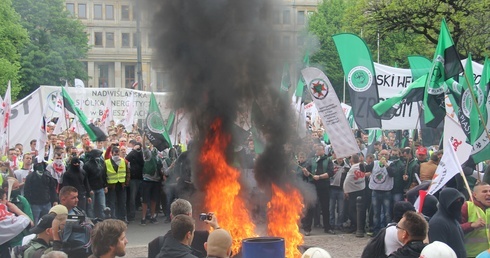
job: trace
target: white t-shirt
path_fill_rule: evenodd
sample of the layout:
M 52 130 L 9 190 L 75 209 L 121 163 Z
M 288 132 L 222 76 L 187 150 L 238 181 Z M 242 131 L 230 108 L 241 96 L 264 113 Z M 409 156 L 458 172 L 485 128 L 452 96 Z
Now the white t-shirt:
M 385 254 L 388 256 L 392 253 L 399 249 L 399 248 L 403 246 L 403 244 L 398 240 L 397 233 L 397 229 L 395 225 L 386 228 L 386 232 L 384 240 L 385 244 Z
M 14 170 L 14 174 L 17 180 L 21 183 L 25 183 L 26 179 L 30 172 L 30 170 L 20 169 L 15 171 Z M 24 195 L 24 188 L 22 185 L 21 190 L 21 195 Z

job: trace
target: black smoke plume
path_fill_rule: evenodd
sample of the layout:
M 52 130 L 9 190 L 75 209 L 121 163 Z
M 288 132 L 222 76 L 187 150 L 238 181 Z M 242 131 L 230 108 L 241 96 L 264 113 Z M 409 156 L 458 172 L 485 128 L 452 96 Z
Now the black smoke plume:
M 273 45 L 274 37 L 280 37 L 273 29 L 272 24 L 274 5 L 273 1 L 254 0 L 150 0 L 148 6 L 155 14 L 152 22 L 155 51 L 154 59 L 170 74 L 170 88 L 173 93 L 172 106 L 183 108 L 190 116 L 190 120 L 193 125 L 196 153 L 200 150 L 211 124 L 218 118 L 223 121 L 224 131 L 233 135 L 234 140 L 240 138 L 233 129 L 238 113 L 250 109 L 254 101 L 261 107 L 264 119 L 255 123 L 267 142 L 264 153 L 257 160 L 255 170 L 257 182 L 265 188 L 272 182 L 281 185 L 286 182 L 293 181 L 294 177 L 291 173 L 291 152 L 285 150 L 285 144 L 291 140 L 291 128 L 296 123 L 287 99 L 280 98 L 279 91 L 281 80 L 281 70 L 284 62 L 291 60 L 287 53 L 294 51 L 280 51 L 280 46 Z M 231 165 L 234 158 L 234 147 L 231 143 L 226 151 Z M 194 164 L 193 174 L 199 173 L 199 164 Z M 199 190 L 207 182 L 194 182 Z M 195 152 L 193 161 L 197 160 Z

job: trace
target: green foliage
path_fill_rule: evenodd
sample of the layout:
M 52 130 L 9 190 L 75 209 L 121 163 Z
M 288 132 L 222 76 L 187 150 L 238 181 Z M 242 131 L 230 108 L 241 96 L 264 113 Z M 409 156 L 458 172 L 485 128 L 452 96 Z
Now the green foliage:
M 19 73 L 20 67 L 20 49 L 27 43 L 28 39 L 27 31 L 20 25 L 20 17 L 13 8 L 11 0 L 2 0 L 0 3 L 0 93 L 5 93 L 9 79 L 11 81 L 12 89 L 11 95 L 14 100 L 21 89 L 19 85 L 19 81 L 20 77 Z
M 475 60 L 482 60 L 484 56 L 490 53 L 488 47 L 490 44 L 490 25 L 488 22 L 490 15 L 488 11 L 490 4 L 490 0 L 467 0 L 451 1 L 429 0 L 395 0 L 391 1 L 363 1 L 363 13 L 367 14 L 366 17 L 369 22 L 377 26 L 382 33 L 390 34 L 396 32 L 405 32 L 409 34 L 418 35 L 422 36 L 431 43 L 431 49 L 434 50 L 437 43 L 441 21 L 445 17 L 452 37 L 461 57 L 466 57 L 471 52 Z
M 57 85 L 64 84 L 64 80 L 73 81 L 75 77 L 84 80 L 89 79 L 83 63 L 79 60 L 85 58 L 89 48 L 87 35 L 84 31 L 84 25 L 78 20 L 71 18 L 69 14 L 64 8 L 64 0 L 15 0 L 13 5 L 22 18 L 22 25 L 28 30 L 30 41 L 22 50 L 21 66 L 22 82 L 24 86 L 20 94 L 25 96 L 39 87 L 39 85 Z

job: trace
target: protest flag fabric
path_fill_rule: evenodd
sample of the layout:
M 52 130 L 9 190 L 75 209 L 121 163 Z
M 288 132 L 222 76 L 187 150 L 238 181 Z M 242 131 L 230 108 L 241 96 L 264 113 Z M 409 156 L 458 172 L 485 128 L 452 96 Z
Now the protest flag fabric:
M 48 139 L 47 132 L 47 123 L 45 115 L 47 103 L 46 104 L 46 105 L 43 111 L 43 112 L 40 123 L 38 129 L 39 127 L 38 135 L 36 141 L 37 160 L 37 164 L 43 161 L 46 153 L 45 152 L 45 147 Z
M 404 103 L 414 102 L 421 101 L 423 98 L 426 78 L 427 78 L 427 73 L 413 82 L 406 88 L 398 94 L 390 98 L 380 102 L 374 105 L 373 108 L 377 115 L 385 117 L 393 117 L 400 106 Z
M 412 77 L 412 81 L 416 81 L 419 78 L 429 73 L 432 65 L 431 61 L 425 57 L 421 56 L 408 56 L 408 59 L 411 71 Z
M 103 127 L 103 131 L 107 133 L 108 133 L 108 129 L 110 125 L 110 123 L 113 119 L 112 103 L 110 99 L 110 96 L 108 95 L 105 102 L 104 103 L 104 108 L 103 113 L 100 120 L 100 126 Z
M 289 69 L 289 64 L 287 63 L 285 63 L 283 67 L 282 75 L 281 80 L 280 90 L 280 94 L 283 98 L 287 99 L 289 90 L 291 86 L 290 76 Z
M 489 128 L 490 126 L 490 113 L 486 111 L 486 110 L 490 109 L 490 104 L 486 100 L 483 109 L 485 109 L 486 116 L 483 116 L 485 120 L 480 131 L 479 136 L 473 145 L 473 148 L 471 154 L 475 162 L 478 163 L 487 160 L 490 155 L 490 141 L 484 127 Z M 485 61 L 480 81 L 480 88 L 481 90 L 485 89 L 484 97 L 485 95 L 488 100 L 488 94 L 490 91 L 490 61 L 486 57 Z
M 66 110 L 67 110 L 76 116 L 78 120 L 88 135 L 92 142 L 100 141 L 105 141 L 107 138 L 103 131 L 92 123 L 90 123 L 85 115 L 75 104 L 63 86 L 62 89 L 63 104 Z
M 465 67 L 465 78 L 461 84 L 462 84 L 461 98 L 459 100 L 459 107 L 458 118 L 462 128 L 464 132 L 467 137 L 470 144 L 473 145 L 479 135 L 480 122 L 478 113 L 479 105 L 484 106 L 483 97 L 483 92 L 477 87 L 475 87 L 475 82 L 472 65 L 472 59 L 470 54 L 467 59 Z M 473 99 L 472 95 L 473 93 L 478 103 L 474 103 Z
M 459 160 L 455 153 L 454 148 L 448 148 L 444 149 L 444 153 L 433 176 L 431 184 L 427 192 L 428 194 L 433 195 L 439 190 L 451 179 L 457 174 L 459 174 L 461 170 L 461 165 Z M 451 143 L 450 144 L 451 147 Z
M 433 128 L 437 127 L 444 118 L 445 114 L 444 91 L 445 93 L 445 81 L 463 72 L 463 68 L 461 64 L 460 59 L 455 47 L 444 19 L 443 18 L 441 25 L 440 33 L 432 64 L 431 70 L 428 75 L 424 93 L 424 121 L 426 125 Z
M 173 129 L 175 121 L 176 120 L 175 117 L 176 112 L 173 110 L 172 109 L 167 118 L 165 127 L 168 134 L 171 135 L 173 134 Z
M 302 76 L 301 72 L 300 72 L 295 92 L 292 97 L 292 104 L 296 109 L 298 111 L 300 110 L 300 106 L 303 99 L 303 95 L 305 84 L 304 78 Z M 309 67 L 310 63 L 309 56 L 309 51 L 306 51 L 306 52 L 303 58 L 302 65 L 302 69 Z
M 359 37 L 353 34 L 344 33 L 332 36 L 342 64 L 343 70 L 349 86 L 350 97 L 354 114 L 354 118 L 359 128 L 363 129 L 372 128 L 381 128 L 381 121 L 379 116 L 372 110 L 372 106 L 379 102 L 378 89 L 376 85 L 376 76 L 370 52 L 365 42 Z
M 12 102 L 11 104 L 11 83 L 9 80 L 7 89 L 1 105 L 2 110 L 0 126 L 0 148 L 3 150 L 9 144 L 8 139 L 9 136 L 8 127 L 10 119 Z
M 251 120 L 252 124 L 251 131 L 252 137 L 254 144 L 254 150 L 256 154 L 261 154 L 264 152 L 265 148 L 265 140 L 262 134 L 261 133 L 265 124 L 265 117 L 257 102 L 255 101 L 254 100 L 252 107 Z
M 146 136 L 151 143 L 154 147 L 161 151 L 165 150 L 166 148 L 170 148 L 172 145 L 169 135 L 165 127 L 165 123 L 160 110 L 154 94 L 152 91 L 151 93 L 149 109 L 144 126 L 144 132 Z
M 444 126 L 444 132 L 443 149 L 445 150 L 451 148 L 453 148 L 456 153 L 456 155 L 460 161 L 466 161 L 471 153 L 472 146 L 465 141 L 466 136 L 457 119 L 455 112 L 458 108 L 452 105 L 450 99 L 452 94 L 448 94 L 445 101 L 447 114 L 445 117 Z
M 307 88 L 310 93 L 321 118 L 326 132 L 329 136 L 332 147 L 333 147 L 338 158 L 344 158 L 360 152 L 359 147 L 346 118 L 339 100 L 327 76 L 320 70 L 312 67 L 311 67 L 301 71 L 306 83 Z
M 128 105 L 125 110 L 124 124 L 125 128 L 128 128 L 128 130 L 132 130 L 134 122 L 135 108 L 134 96 L 134 92 L 133 91 L 128 101 Z

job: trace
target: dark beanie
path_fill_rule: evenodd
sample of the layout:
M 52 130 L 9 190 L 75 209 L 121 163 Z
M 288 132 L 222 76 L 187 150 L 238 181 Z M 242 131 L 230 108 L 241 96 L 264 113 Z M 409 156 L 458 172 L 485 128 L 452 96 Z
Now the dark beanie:
M 393 221 L 397 223 L 400 221 L 403 216 L 404 213 L 408 211 L 415 211 L 415 209 L 413 205 L 409 202 L 405 201 L 399 201 L 394 204 L 393 213 Z

